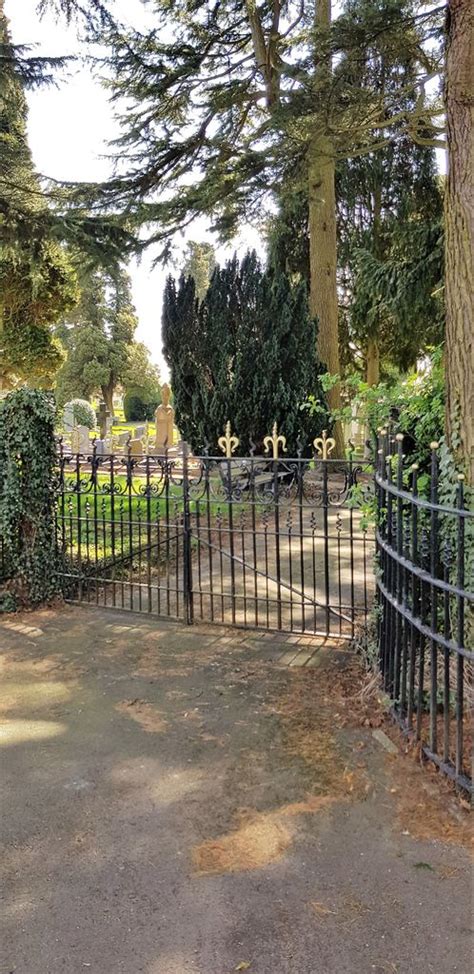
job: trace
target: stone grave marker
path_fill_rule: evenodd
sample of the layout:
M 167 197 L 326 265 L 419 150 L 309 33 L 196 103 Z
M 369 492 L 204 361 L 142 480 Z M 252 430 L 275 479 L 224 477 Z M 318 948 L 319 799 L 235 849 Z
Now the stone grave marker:
M 173 436 L 175 412 L 173 408 L 169 403 L 171 391 L 167 383 L 164 383 L 161 390 L 162 401 L 155 411 L 155 422 L 156 426 L 155 447 L 156 454 L 164 453 L 166 449 L 170 449 L 173 445 Z
M 63 428 L 65 432 L 70 433 L 73 429 L 75 424 L 74 419 L 74 410 L 73 406 L 69 403 L 67 403 L 64 408 L 63 413 Z

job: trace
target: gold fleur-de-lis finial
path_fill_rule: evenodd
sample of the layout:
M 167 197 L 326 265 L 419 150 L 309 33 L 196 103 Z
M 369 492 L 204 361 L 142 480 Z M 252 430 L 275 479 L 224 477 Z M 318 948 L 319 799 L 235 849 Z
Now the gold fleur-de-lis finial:
M 335 439 L 327 436 L 327 430 L 323 430 L 322 436 L 314 439 L 313 444 L 319 456 L 322 460 L 327 460 L 336 445 Z
M 279 456 L 279 445 L 281 445 L 283 452 L 286 452 L 286 440 L 285 436 L 278 434 L 277 423 L 275 422 L 272 429 L 272 435 L 265 436 L 263 443 L 264 443 L 265 453 L 269 453 L 270 449 L 272 445 L 273 459 L 277 460 Z
M 230 421 L 227 421 L 225 428 L 225 435 L 220 437 L 218 440 L 218 446 L 228 459 L 230 458 L 239 445 L 240 441 L 238 437 L 232 434 Z

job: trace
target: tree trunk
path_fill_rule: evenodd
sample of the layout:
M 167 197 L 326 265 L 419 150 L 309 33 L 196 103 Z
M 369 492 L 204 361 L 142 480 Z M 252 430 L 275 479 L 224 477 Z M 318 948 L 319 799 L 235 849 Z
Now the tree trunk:
M 336 208 L 335 185 L 335 158 L 332 138 L 323 128 L 325 122 L 317 120 L 321 127 L 315 134 L 309 147 L 308 170 L 310 265 L 310 305 L 312 314 L 319 319 L 318 342 L 318 352 L 320 360 L 331 374 L 340 374 L 338 319 L 338 301 L 336 271 L 337 264 Z M 322 111 L 323 93 L 331 79 L 331 64 L 328 44 L 331 21 L 331 0 L 316 0 L 315 24 L 318 31 L 316 43 L 319 49 L 316 53 L 315 81 Z M 344 439 L 341 422 L 336 422 L 334 429 L 336 445 L 333 456 L 344 457 Z M 331 411 L 341 408 L 340 385 L 336 384 L 328 393 L 328 401 Z
M 379 347 L 377 341 L 374 339 L 369 339 L 367 344 L 366 355 L 366 381 L 369 387 L 377 385 L 380 380 L 380 364 Z
M 474 54 L 474 11 L 471 0 L 449 0 L 447 23 L 447 44 L 445 96 L 447 123 L 448 173 L 445 200 L 446 320 L 446 432 L 448 442 L 471 484 L 474 483 L 473 365 L 474 355 L 473 208 L 472 157 L 474 104 L 472 90 Z
M 111 416 L 113 416 L 113 404 L 114 384 L 111 382 L 106 385 L 101 386 L 101 389 L 104 401 Z

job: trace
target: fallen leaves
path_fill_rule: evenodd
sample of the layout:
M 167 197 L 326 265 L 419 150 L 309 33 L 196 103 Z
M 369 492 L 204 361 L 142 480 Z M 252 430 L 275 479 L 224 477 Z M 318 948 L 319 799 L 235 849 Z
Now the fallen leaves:
M 162 733 L 166 731 L 168 724 L 163 714 L 147 701 L 136 698 L 134 699 L 121 701 L 115 705 L 115 709 L 121 714 L 130 718 L 139 724 L 146 733 Z

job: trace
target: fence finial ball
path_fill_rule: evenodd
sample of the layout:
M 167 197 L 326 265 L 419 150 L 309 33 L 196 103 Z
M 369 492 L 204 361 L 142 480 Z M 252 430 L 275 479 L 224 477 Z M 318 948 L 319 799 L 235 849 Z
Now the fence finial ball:
M 404 438 L 404 434 L 402 433 L 397 433 L 396 435 L 396 439 L 398 442 L 402 442 Z
M 417 471 L 419 468 L 419 464 L 415 462 L 411 466 L 411 470 L 413 471 Z
M 439 442 L 437 441 L 432 441 L 430 444 L 430 448 L 431 450 L 435 450 L 439 448 Z
M 461 482 L 465 480 L 465 476 L 463 473 L 459 473 L 457 476 L 458 481 L 462 481 Z
M 381 428 L 380 431 L 381 435 L 386 435 L 387 433 L 387 429 L 385 428 Z

